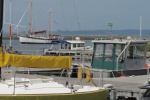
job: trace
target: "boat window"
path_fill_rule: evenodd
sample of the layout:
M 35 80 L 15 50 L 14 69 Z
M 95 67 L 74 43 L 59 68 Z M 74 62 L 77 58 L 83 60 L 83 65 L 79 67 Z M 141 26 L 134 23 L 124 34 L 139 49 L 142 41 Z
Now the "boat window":
M 80 43 L 80 47 L 84 47 L 84 46 L 83 42 L 81 45 Z
M 135 45 L 133 46 L 129 46 L 128 52 L 126 53 L 128 53 L 127 56 L 129 59 L 139 59 L 144 58 L 144 55 L 145 45 Z
M 65 44 L 65 49 L 67 49 L 67 44 Z
M 76 55 L 80 55 L 80 53 L 76 53 Z
M 65 49 L 65 44 L 61 44 L 61 49 Z
M 77 47 L 80 47 L 80 44 L 77 44 Z
M 96 44 L 95 55 L 94 54 L 95 58 L 99 59 L 97 58 L 102 58 L 103 57 L 103 53 L 104 45 L 102 44 Z
M 113 53 L 112 55 L 113 51 L 113 48 L 114 50 L 113 44 L 106 44 L 105 57 L 106 59 L 104 60 L 106 60 L 112 61 L 112 57 Z
M 128 52 L 127 56 L 128 55 L 127 57 L 130 59 L 134 59 L 133 58 L 134 46 L 129 46 Z
M 119 55 L 123 50 L 125 45 L 119 44 L 118 45 L 117 43 L 116 48 L 115 56 L 118 57 Z
M 138 45 L 140 46 L 136 46 L 136 51 L 134 53 L 137 59 L 145 58 L 144 57 L 145 45 Z
M 103 57 L 103 54 L 104 52 L 103 53 L 104 48 L 104 44 L 97 44 L 96 46 L 95 53 L 95 57 Z M 111 59 L 112 57 L 113 48 L 113 44 L 106 44 L 105 53 L 105 56 L 104 57 L 107 58 Z
M 69 49 L 71 49 L 71 44 L 69 44 Z
M 76 47 L 76 44 L 73 44 L 73 47 Z

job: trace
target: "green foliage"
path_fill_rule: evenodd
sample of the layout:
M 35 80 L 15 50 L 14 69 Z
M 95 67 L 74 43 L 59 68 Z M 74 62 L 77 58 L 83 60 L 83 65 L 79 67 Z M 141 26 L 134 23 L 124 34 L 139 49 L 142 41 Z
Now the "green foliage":
M 150 42 L 148 42 L 147 47 L 147 51 L 150 51 Z

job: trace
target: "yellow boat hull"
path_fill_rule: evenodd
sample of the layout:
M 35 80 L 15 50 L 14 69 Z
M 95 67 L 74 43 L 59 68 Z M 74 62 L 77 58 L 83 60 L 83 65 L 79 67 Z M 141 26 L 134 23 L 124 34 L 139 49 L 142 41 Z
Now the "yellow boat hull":
M 94 92 L 80 93 L 64 94 L 35 94 L 29 95 L 31 94 L 27 95 L 0 95 L 0 100 L 107 100 L 108 95 L 108 91 L 107 89 L 103 89 L 103 90 L 96 91 Z

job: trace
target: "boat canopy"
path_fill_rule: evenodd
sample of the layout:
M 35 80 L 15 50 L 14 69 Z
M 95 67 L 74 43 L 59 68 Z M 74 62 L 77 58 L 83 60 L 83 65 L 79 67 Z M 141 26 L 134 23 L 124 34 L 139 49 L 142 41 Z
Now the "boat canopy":
M 47 56 L 31 55 L 24 55 L 14 54 L 4 53 L 2 50 L 2 48 L 0 48 L 0 66 L 2 67 L 12 65 L 10 66 L 20 67 L 35 68 L 56 68 L 69 69 L 71 66 L 72 62 L 72 58 L 69 56 Z

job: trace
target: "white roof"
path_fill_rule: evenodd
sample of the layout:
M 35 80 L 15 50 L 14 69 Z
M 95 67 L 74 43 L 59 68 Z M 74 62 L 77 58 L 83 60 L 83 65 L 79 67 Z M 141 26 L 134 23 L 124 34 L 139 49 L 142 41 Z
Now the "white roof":
M 65 40 L 68 42 L 72 44 L 75 43 L 86 43 L 84 41 L 78 40 Z

